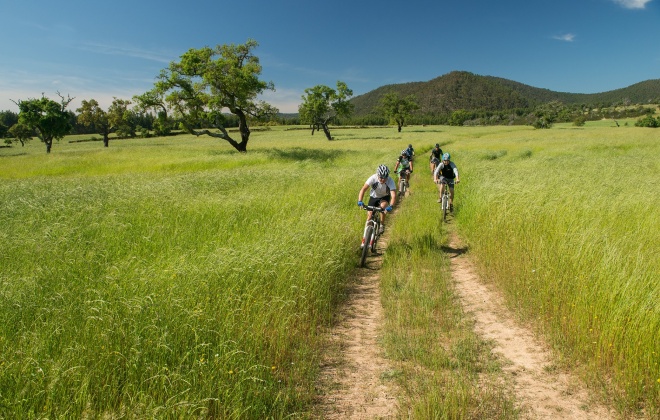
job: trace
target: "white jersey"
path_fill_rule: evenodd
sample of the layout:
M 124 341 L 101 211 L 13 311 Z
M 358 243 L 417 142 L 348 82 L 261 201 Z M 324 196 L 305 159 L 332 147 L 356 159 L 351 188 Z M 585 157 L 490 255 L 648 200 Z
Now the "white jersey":
M 381 198 L 389 195 L 391 190 L 396 190 L 396 185 L 392 178 L 388 176 L 388 177 L 385 183 L 380 183 L 378 175 L 374 174 L 364 183 L 370 185 L 370 197 L 375 198 Z

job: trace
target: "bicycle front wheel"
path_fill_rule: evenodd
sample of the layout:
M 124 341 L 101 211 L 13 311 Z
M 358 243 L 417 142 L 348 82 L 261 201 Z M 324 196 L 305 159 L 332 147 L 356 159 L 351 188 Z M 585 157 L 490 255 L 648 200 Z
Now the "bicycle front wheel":
M 364 241 L 363 246 L 361 250 L 360 267 L 364 267 L 369 248 L 371 243 L 372 237 L 374 233 L 373 228 L 373 226 L 368 226 L 365 233 Z
M 442 199 L 442 209 L 443 221 L 446 221 L 447 217 L 448 210 L 449 206 L 449 200 L 446 194 L 443 194 Z

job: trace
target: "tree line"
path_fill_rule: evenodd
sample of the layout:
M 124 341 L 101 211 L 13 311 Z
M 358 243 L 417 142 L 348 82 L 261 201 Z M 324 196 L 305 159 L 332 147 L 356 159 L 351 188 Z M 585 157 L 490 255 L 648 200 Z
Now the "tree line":
M 9 145 L 16 143 L 23 145 L 36 136 L 46 145 L 47 154 L 51 152 L 53 142 L 69 134 L 101 134 L 104 147 L 109 147 L 110 134 L 117 138 L 164 136 L 179 132 L 208 136 L 225 141 L 240 152 L 246 152 L 250 135 L 250 126 L 266 124 L 308 124 L 312 134 L 322 130 L 327 140 L 332 140 L 329 125 L 383 125 L 395 124 L 399 133 L 406 124 L 442 124 L 462 126 L 477 125 L 527 124 L 539 128 L 548 128 L 557 122 L 572 122 L 576 125 L 583 125 L 587 120 L 644 116 L 639 125 L 650 127 L 660 126 L 660 121 L 652 117 L 656 109 L 642 106 L 617 108 L 579 104 L 565 104 L 558 100 L 530 107 L 523 97 L 489 80 L 469 85 L 459 83 L 444 88 L 459 92 L 458 97 L 480 97 L 476 110 L 448 106 L 432 109 L 420 103 L 417 94 L 402 95 L 400 90 L 380 88 L 377 103 L 368 113 L 355 113 L 356 102 L 351 100 L 354 92 L 343 81 L 337 81 L 336 88 L 320 85 L 305 89 L 297 115 L 283 115 L 273 106 L 256 98 L 267 90 L 275 90 L 274 83 L 260 80 L 261 66 L 253 51 L 259 44 L 250 38 L 245 44 L 219 45 L 213 48 L 190 49 L 160 72 L 152 89 L 130 99 L 115 98 L 107 109 L 103 109 L 95 99 L 83 100 L 76 112 L 66 109 L 74 98 L 57 93 L 59 100 L 43 97 L 14 101 L 20 110 L 18 114 L 8 111 L 0 111 L 0 136 Z M 452 77 L 466 77 L 463 73 Z M 414 90 L 418 84 L 410 84 Z M 458 101 L 455 105 L 467 103 Z

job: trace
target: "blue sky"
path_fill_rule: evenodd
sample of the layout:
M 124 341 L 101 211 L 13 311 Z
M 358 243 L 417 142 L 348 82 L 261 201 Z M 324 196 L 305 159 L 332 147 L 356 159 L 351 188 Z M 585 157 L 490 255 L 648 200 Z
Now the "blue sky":
M 83 99 L 97 99 L 106 109 L 114 97 L 128 99 L 151 88 L 159 71 L 189 49 L 222 44 L 240 44 L 251 38 L 260 43 L 255 52 L 263 65 L 262 80 L 274 82 L 276 89 L 262 98 L 284 112 L 296 112 L 305 88 L 321 84 L 335 87 L 337 80 L 345 81 L 357 97 L 383 85 L 428 80 L 458 70 L 504 78 L 557 92 L 596 93 L 622 88 L 646 80 L 660 78 L 660 0 L 425 0 L 347 0 L 325 1 L 303 0 L 179 1 L 163 0 L 65 1 L 0 0 L 0 110 L 19 111 L 13 101 L 44 96 L 57 99 L 57 92 L 75 97 L 68 109 L 75 110 Z

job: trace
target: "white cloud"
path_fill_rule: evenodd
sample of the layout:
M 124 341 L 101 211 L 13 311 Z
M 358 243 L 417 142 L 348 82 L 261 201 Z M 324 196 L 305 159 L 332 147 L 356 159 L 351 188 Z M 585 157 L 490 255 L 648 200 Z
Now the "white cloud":
M 569 42 L 573 42 L 576 35 L 568 33 L 566 34 L 565 34 L 553 36 L 553 39 Z
M 653 0 L 612 0 L 616 3 L 627 9 L 644 9 L 647 3 L 649 3 Z

